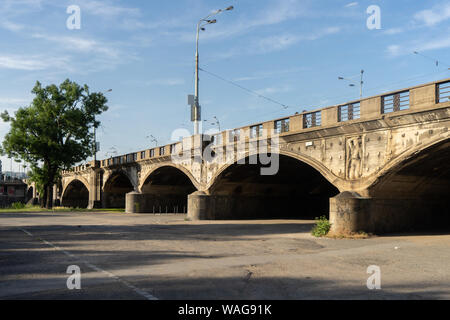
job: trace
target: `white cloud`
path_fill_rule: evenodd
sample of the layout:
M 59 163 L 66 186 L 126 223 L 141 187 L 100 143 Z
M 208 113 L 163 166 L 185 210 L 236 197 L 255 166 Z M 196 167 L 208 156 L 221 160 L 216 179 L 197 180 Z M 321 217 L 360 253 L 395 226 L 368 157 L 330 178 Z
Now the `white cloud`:
M 4 20 L 6 21 L 2 21 L 0 24 L 1 27 L 10 31 L 16 32 L 21 30 L 25 28 L 24 27 L 23 25 L 14 23 L 10 21 Z
M 401 28 L 391 28 L 386 30 L 385 29 L 384 34 L 389 35 L 393 35 L 405 32 L 405 29 Z
M 227 51 L 216 54 L 214 58 L 215 60 L 219 59 L 228 59 L 240 55 L 247 55 L 262 54 L 284 50 L 294 45 L 303 41 L 314 41 L 326 36 L 340 32 L 340 27 L 329 27 L 322 30 L 305 34 L 287 34 L 275 35 L 257 39 L 244 47 L 241 46 L 232 48 Z
M 266 53 L 270 52 L 283 50 L 288 48 L 302 41 L 312 41 L 317 40 L 328 35 L 335 34 L 340 31 L 340 27 L 330 27 L 320 31 L 309 33 L 311 34 L 298 35 L 288 34 L 272 36 L 261 39 L 257 41 L 256 45 L 252 48 L 250 48 L 250 52 L 255 53 Z
M 277 35 L 264 38 L 259 40 L 257 44 L 256 49 L 258 52 L 263 53 L 282 50 L 291 46 L 297 43 L 302 39 L 300 36 L 289 34 L 283 35 Z
M 62 57 L 52 57 L 52 58 L 40 56 L 29 56 L 7 55 L 0 55 L 0 68 L 21 70 L 30 71 L 43 70 L 51 67 L 66 66 L 68 62 L 66 58 Z
M 286 75 L 287 74 L 296 73 L 300 72 L 305 71 L 306 67 L 296 67 L 298 68 L 293 67 L 295 68 L 284 69 L 272 71 L 266 71 L 258 72 L 254 74 L 249 76 L 245 76 L 234 78 L 233 81 L 239 82 L 243 81 L 247 81 L 258 80 L 277 77 Z
M 130 52 L 124 48 L 129 43 L 115 42 L 110 42 L 102 41 L 90 38 L 84 38 L 80 36 L 59 36 L 44 34 L 33 34 L 32 37 L 39 40 L 47 41 L 54 44 L 48 49 L 55 55 L 65 55 L 70 62 L 63 65 L 56 65 L 54 70 L 60 69 L 60 70 L 84 74 L 93 73 L 106 70 L 112 70 L 118 65 L 130 62 L 136 60 L 136 56 L 135 52 Z
M 402 47 L 398 45 L 389 45 L 387 49 L 387 53 L 391 56 L 397 56 L 401 54 L 402 52 Z
M 440 49 L 449 48 L 450 46 L 450 35 L 446 37 L 448 38 L 429 40 L 431 41 L 426 41 L 422 42 L 420 46 L 418 48 L 419 51 L 426 51 Z
M 228 37 L 232 37 L 238 35 L 243 35 L 255 28 L 274 25 L 306 15 L 306 10 L 305 3 L 294 0 L 279 0 L 275 1 L 272 1 L 270 5 L 260 11 L 254 17 L 244 16 L 240 16 L 239 20 L 233 22 L 226 25 L 216 26 L 215 25 L 207 26 L 207 32 L 202 33 L 201 36 L 202 40 L 209 40 L 213 39 L 220 40 Z M 168 32 L 170 31 L 164 33 L 164 35 L 173 36 L 184 42 L 193 42 L 195 39 L 195 32 Z M 220 16 L 216 19 L 221 19 Z
M 150 86 L 152 85 L 167 86 L 171 86 L 182 85 L 185 83 L 184 79 L 178 78 L 170 78 L 168 79 L 156 79 L 149 81 L 148 80 L 145 84 Z
M 388 55 L 393 56 L 393 57 L 402 55 L 411 54 L 415 51 L 423 52 L 428 51 L 440 49 L 450 48 L 450 35 L 447 35 L 441 38 L 427 39 L 418 40 L 413 42 L 400 45 L 391 45 L 387 47 L 387 51 Z
M 140 8 L 135 8 L 123 7 L 111 4 L 111 2 L 107 1 L 96 1 L 91 0 L 87 1 L 77 1 L 83 11 L 86 10 L 88 14 L 97 15 L 103 17 L 108 17 L 108 18 L 120 16 L 136 16 L 140 15 Z
M 257 90 L 255 92 L 262 95 L 272 95 L 278 93 L 283 93 L 292 91 L 292 88 L 289 86 L 279 86 L 277 87 L 269 87 Z
M 418 21 L 423 23 L 427 26 L 433 26 L 439 23 L 448 19 L 450 19 L 450 4 L 448 3 L 444 5 L 439 5 L 434 7 L 431 9 L 424 10 L 419 12 L 414 15 L 414 18 Z
M 0 107 L 2 111 L 6 108 L 9 113 L 12 114 L 16 111 L 18 107 L 27 105 L 31 102 L 31 98 L 12 98 L 0 97 Z
M 87 53 L 91 53 L 95 52 L 109 56 L 115 57 L 119 56 L 117 50 L 113 48 L 110 44 L 103 43 L 96 40 L 78 37 L 60 36 L 54 36 L 43 34 L 35 34 L 31 37 L 38 39 L 42 39 L 48 41 L 53 42 L 58 44 L 66 49 L 73 51 L 78 51 Z
M 351 7 L 357 6 L 358 4 L 358 2 L 352 2 L 345 5 L 346 8 Z

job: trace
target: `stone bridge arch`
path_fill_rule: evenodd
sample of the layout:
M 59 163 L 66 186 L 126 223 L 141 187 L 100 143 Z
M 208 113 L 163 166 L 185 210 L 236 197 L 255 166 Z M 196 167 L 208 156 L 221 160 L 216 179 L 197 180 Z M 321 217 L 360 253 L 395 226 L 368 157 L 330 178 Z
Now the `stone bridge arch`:
M 90 195 L 89 194 L 89 184 L 84 178 L 79 176 L 68 181 L 66 183 L 61 194 L 61 205 L 65 207 L 72 207 L 87 208 L 89 204 Z
M 282 156 L 289 157 L 295 159 L 308 165 L 318 172 L 331 184 L 338 188 L 345 183 L 345 180 L 335 174 L 321 162 L 311 157 L 301 154 L 284 150 L 279 150 L 275 153 Z M 214 185 L 217 181 L 217 179 L 226 169 L 240 161 L 247 159 L 252 156 L 257 156 L 260 154 L 253 152 L 253 153 L 246 151 L 244 155 L 240 156 L 237 160 L 229 161 L 220 166 L 214 173 L 209 180 L 204 189 L 206 193 L 209 193 L 209 190 L 214 187 Z
M 339 189 L 334 185 L 339 178 L 334 175 L 321 164 L 302 156 L 284 151 L 271 154 L 272 163 L 268 167 L 278 166 L 278 170 L 272 171 L 273 174 L 265 175 L 261 173 L 261 162 L 251 158 L 260 155 L 256 153 L 247 152 L 237 160 L 222 165 L 211 180 L 208 189 L 204 192 L 191 195 L 189 201 L 189 216 L 193 219 L 231 219 L 254 218 L 312 218 L 329 214 L 329 198 L 339 193 Z
M 125 208 L 125 198 L 127 193 L 137 190 L 138 186 L 137 181 L 137 177 L 130 174 L 127 170 L 119 169 L 115 169 L 117 170 L 108 171 L 103 174 L 102 196 L 101 199 L 103 208 Z
M 346 232 L 346 229 L 361 230 L 368 232 L 383 233 L 401 230 L 412 231 L 437 230 L 449 232 L 450 219 L 450 136 L 431 140 L 426 144 L 420 144 L 406 151 L 385 165 L 375 179 L 371 180 L 364 195 L 347 192 L 332 200 L 331 213 L 334 232 Z
M 166 163 L 162 163 L 152 166 L 140 174 L 139 185 L 138 191 L 142 191 L 142 188 L 150 176 L 155 172 L 161 168 L 166 167 L 172 167 L 180 171 L 186 175 L 197 190 L 202 189 L 201 183 L 196 179 L 189 169 L 181 165 L 175 163 L 165 162 Z
M 450 136 L 446 136 L 429 142 L 426 144 L 420 144 L 408 150 L 385 165 L 376 176 L 375 179 L 371 179 L 369 186 L 367 187 L 369 196 L 375 196 L 381 192 L 377 191 L 381 186 L 386 185 L 386 181 L 391 180 L 393 176 L 398 174 L 412 162 L 420 162 L 424 163 L 426 159 L 430 159 L 430 155 L 435 155 L 435 152 L 450 149 Z M 445 154 L 440 162 L 443 164 L 448 166 L 450 159 L 445 158 Z M 417 179 L 408 182 L 413 182 L 417 184 L 423 183 L 422 179 Z M 428 173 L 432 174 L 433 173 L 428 166 L 423 169 L 428 169 Z M 414 189 L 417 191 L 416 187 L 408 189 Z M 436 169 L 432 171 L 436 171 Z
M 133 192 L 127 195 L 127 212 L 156 213 L 186 213 L 188 208 L 188 195 L 196 191 L 199 185 L 188 169 L 173 163 L 162 163 L 149 169 L 141 177 L 141 184 L 139 188 L 140 192 Z

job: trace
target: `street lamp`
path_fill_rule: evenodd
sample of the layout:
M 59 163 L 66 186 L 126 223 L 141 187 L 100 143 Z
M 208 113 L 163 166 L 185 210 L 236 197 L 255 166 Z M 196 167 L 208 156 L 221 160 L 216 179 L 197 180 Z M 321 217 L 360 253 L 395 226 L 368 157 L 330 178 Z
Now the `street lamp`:
M 118 154 L 117 149 L 113 146 L 114 147 L 110 147 L 109 151 L 105 154 L 106 157 L 111 156 L 111 159 L 113 155 L 117 155 Z
M 213 16 L 221 13 L 221 12 L 233 10 L 234 6 L 229 6 L 228 8 L 216 10 L 206 17 L 200 20 L 197 25 L 196 38 L 196 45 L 195 66 L 196 64 L 195 71 L 195 89 L 194 100 L 191 106 L 192 110 L 191 115 L 191 121 L 194 122 L 194 133 L 195 135 L 199 133 L 199 121 L 201 121 L 201 111 L 199 103 L 199 42 L 199 36 L 200 30 L 205 32 L 205 26 L 207 25 L 216 23 L 218 21 L 215 19 L 209 19 Z
M 158 146 L 158 142 L 156 138 L 152 135 L 148 135 L 150 136 L 146 136 L 146 138 L 151 138 L 151 142 L 155 142 L 155 146 Z
M 216 120 L 216 122 L 211 124 L 213 125 L 217 125 L 218 127 L 219 133 L 221 131 L 220 127 L 220 123 L 217 117 L 216 116 L 212 117 Z
M 364 83 L 363 78 L 364 70 L 361 70 L 360 75 L 360 98 L 362 98 L 363 92 L 363 85 Z M 349 84 L 350 87 L 355 87 L 356 85 L 354 84 L 352 79 L 353 79 L 358 76 L 357 75 L 349 78 L 347 78 L 339 76 L 338 79 L 340 80 L 344 80 L 352 82 L 352 83 Z

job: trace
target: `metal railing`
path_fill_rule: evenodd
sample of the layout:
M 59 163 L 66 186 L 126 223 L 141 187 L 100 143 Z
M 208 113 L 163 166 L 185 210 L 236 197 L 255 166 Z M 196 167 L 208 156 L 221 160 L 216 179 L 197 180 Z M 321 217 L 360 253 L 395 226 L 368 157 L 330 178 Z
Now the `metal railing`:
M 257 125 L 255 125 L 250 127 L 250 138 L 257 138 L 262 136 L 263 130 L 263 125 L 261 124 Z
M 275 133 L 279 134 L 281 133 L 288 132 L 289 130 L 290 119 L 289 118 L 285 118 L 285 119 L 278 120 L 274 122 L 274 127 Z
M 352 120 L 356 119 L 360 119 L 360 102 L 355 102 L 357 103 L 353 103 L 342 106 L 339 106 L 338 111 L 338 121 L 340 122 Z
M 398 111 L 409 109 L 410 105 L 410 91 L 408 90 L 389 95 L 383 96 L 382 99 L 382 108 L 381 110 L 383 114 Z
M 450 81 L 446 81 L 448 82 L 445 82 L 437 84 L 437 93 L 436 95 L 437 99 L 437 103 L 441 103 L 450 101 Z
M 303 128 L 309 128 L 319 126 L 321 126 L 321 111 L 317 111 L 312 113 L 304 114 L 303 119 Z

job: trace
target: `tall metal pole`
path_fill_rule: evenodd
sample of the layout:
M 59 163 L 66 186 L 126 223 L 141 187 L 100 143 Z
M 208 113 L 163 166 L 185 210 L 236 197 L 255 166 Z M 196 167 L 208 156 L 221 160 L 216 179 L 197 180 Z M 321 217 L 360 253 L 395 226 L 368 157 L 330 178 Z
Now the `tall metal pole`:
M 196 45 L 195 66 L 196 64 L 195 73 L 195 84 L 194 105 L 194 113 L 193 117 L 194 123 L 194 135 L 197 135 L 199 132 L 199 100 L 199 52 L 198 48 L 199 44 L 199 36 L 200 26 L 201 20 L 197 25 L 196 41 Z
M 195 69 L 195 86 L 194 103 L 192 119 L 194 123 L 194 135 L 199 134 L 199 126 L 201 119 L 201 111 L 199 103 L 199 36 L 200 30 L 205 30 L 203 26 L 210 24 L 216 23 L 215 19 L 211 20 L 207 20 L 211 17 L 225 11 L 233 10 L 233 6 L 230 6 L 225 9 L 220 9 L 213 12 L 206 17 L 200 20 L 197 25 L 196 36 L 196 40 Z M 204 25 L 202 26 L 202 22 Z
M 363 80 L 363 76 L 364 70 L 361 70 L 361 74 L 360 87 L 360 98 L 362 98 L 363 94 L 363 82 L 364 84 Z
M 93 128 L 94 138 L 94 166 L 96 162 L 97 147 L 96 136 L 96 132 L 95 123 L 94 126 L 94 130 Z M 94 117 L 94 123 L 95 121 L 95 115 Z

